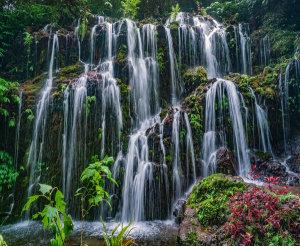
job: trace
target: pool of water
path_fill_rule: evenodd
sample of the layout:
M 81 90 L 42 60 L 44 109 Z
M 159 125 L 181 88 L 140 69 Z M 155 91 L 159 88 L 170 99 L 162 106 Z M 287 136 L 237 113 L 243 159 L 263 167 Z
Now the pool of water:
M 161 221 L 139 222 L 133 223 L 132 226 L 135 227 L 130 236 L 134 238 L 136 243 L 140 245 L 150 246 L 155 245 L 170 246 L 176 244 L 176 239 L 178 228 L 174 221 Z M 49 245 L 49 241 L 52 235 L 49 231 L 44 231 L 41 223 L 24 221 L 19 223 L 0 227 L 0 232 L 9 246 L 13 245 L 20 246 L 36 246 Z M 105 245 L 102 234 L 104 230 L 101 222 L 86 222 L 85 227 L 84 242 L 90 246 L 100 246 Z M 74 230 L 71 235 L 71 237 L 67 240 L 66 245 L 71 246 L 80 245 L 81 222 L 77 220 L 74 224 Z M 105 225 L 109 235 L 119 223 L 117 222 L 106 222 Z

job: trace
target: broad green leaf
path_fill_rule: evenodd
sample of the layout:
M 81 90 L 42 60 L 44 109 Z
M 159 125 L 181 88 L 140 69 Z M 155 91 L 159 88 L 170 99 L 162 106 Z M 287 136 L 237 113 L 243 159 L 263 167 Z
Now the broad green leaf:
M 51 220 L 55 217 L 57 212 L 58 212 L 58 209 L 55 207 L 49 206 L 51 205 L 46 205 L 47 210 L 46 212 L 46 216 L 47 216 L 49 220 Z
M 61 191 L 57 190 L 55 197 L 56 206 L 58 210 L 62 213 L 65 213 L 65 210 L 66 204 L 63 199 L 64 197 Z
M 52 190 L 52 187 L 50 185 L 42 184 L 38 184 L 40 185 L 40 189 L 39 189 L 42 194 L 44 195 L 48 193 Z
M 84 180 L 89 178 L 95 175 L 96 170 L 94 169 L 90 169 L 89 168 L 85 169 L 85 170 L 82 174 L 81 180 L 84 181 Z
M 66 235 L 66 236 L 70 236 L 71 231 L 74 229 L 74 226 L 71 215 L 67 215 L 65 214 L 63 218 L 64 227 L 63 230 Z
M 48 226 L 49 222 L 49 221 L 46 215 L 45 214 L 42 220 L 43 226 L 44 231 Z
M 38 199 L 39 197 L 39 195 L 37 195 L 29 197 L 27 202 L 24 206 L 22 210 L 22 212 L 23 214 L 23 211 L 27 211 L 29 208 L 31 204 L 32 203 Z

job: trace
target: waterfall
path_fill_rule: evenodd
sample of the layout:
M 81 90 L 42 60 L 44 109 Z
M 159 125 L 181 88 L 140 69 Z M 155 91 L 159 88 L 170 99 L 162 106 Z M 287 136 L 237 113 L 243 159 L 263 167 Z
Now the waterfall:
M 97 16 L 97 24 L 93 26 L 91 31 L 90 38 L 90 63 L 92 67 L 94 63 L 94 61 L 95 51 L 94 53 L 95 47 L 96 31 L 97 27 L 101 24 L 105 22 L 106 20 L 105 18 L 101 16 Z
M 225 28 L 221 24 L 214 20 L 212 21 L 205 20 L 200 17 L 191 16 L 181 12 L 176 16 L 176 20 L 179 24 L 178 32 L 179 62 L 179 68 L 181 68 L 181 64 L 184 60 L 188 64 L 193 67 L 201 65 L 206 69 L 210 78 L 226 75 L 231 69 L 231 63 L 228 45 L 227 45 Z M 172 51 L 169 45 L 169 51 Z
M 241 73 L 251 75 L 252 73 L 252 63 L 251 52 L 251 48 L 250 41 L 251 43 L 250 35 L 250 31 L 249 24 L 239 24 L 238 27 L 234 27 L 234 31 L 235 39 L 237 47 L 236 54 L 236 61 L 238 70 L 237 71 Z
M 64 126 L 65 126 L 63 138 L 63 182 L 63 192 L 65 195 L 65 200 L 68 204 L 70 201 L 70 197 L 73 178 L 74 170 L 77 170 L 78 165 L 80 162 L 85 160 L 86 128 L 86 109 L 84 105 L 88 104 L 87 103 L 87 79 L 88 65 L 85 65 L 85 73 L 78 79 L 77 84 L 73 85 L 72 92 L 69 91 L 69 88 L 66 89 L 64 95 L 64 115 L 65 113 L 64 122 Z
M 148 140 L 146 132 L 149 128 L 160 121 L 159 117 L 155 116 L 155 110 L 151 110 L 150 105 L 151 101 L 158 101 L 156 90 L 158 79 L 158 73 L 152 73 L 158 69 L 158 65 L 156 59 L 156 43 L 154 46 L 155 34 L 155 27 L 150 25 L 143 28 L 143 41 L 141 37 L 140 30 L 135 23 L 130 20 L 126 19 L 127 32 L 128 55 L 130 86 L 131 90 L 130 95 L 130 99 L 132 104 L 134 115 L 132 118 L 133 126 L 129 141 L 124 178 L 122 216 L 122 221 L 129 221 L 133 219 L 136 221 L 145 220 L 147 215 L 153 217 L 154 206 L 152 205 L 153 189 L 153 165 L 149 160 L 149 151 Z M 146 47 L 146 53 L 142 47 Z M 144 52 L 148 56 L 144 57 Z M 147 208 L 144 207 L 147 203 Z
M 111 146 L 112 154 L 115 155 L 119 152 L 120 148 L 120 133 L 122 129 L 122 112 L 120 102 L 120 91 L 115 78 L 114 77 L 114 70 L 113 65 L 115 54 L 113 54 L 113 44 L 115 44 L 118 37 L 120 29 L 116 29 L 114 25 L 110 23 L 106 23 L 106 38 L 105 45 L 107 52 L 106 60 L 95 69 L 101 74 L 102 80 L 102 89 L 101 87 L 102 94 L 101 98 L 102 102 L 102 117 L 101 115 L 102 122 L 101 131 L 102 129 L 101 150 L 101 157 L 103 158 L 105 154 L 105 142 L 110 142 Z M 108 129 L 113 129 L 109 132 L 110 136 L 108 134 Z M 108 113 L 110 117 L 107 117 Z
M 96 99 L 97 101 L 100 97 L 101 102 L 100 106 L 101 112 L 101 128 L 97 129 L 101 132 L 101 144 L 100 155 L 102 159 L 110 147 L 110 154 L 114 156 L 120 151 L 120 135 L 122 128 L 122 113 L 120 101 L 120 91 L 116 80 L 114 77 L 114 70 L 113 65 L 115 57 L 114 49 L 120 32 L 121 25 L 116 29 L 117 23 L 113 24 L 106 22 L 105 51 L 102 58 L 103 62 L 95 66 L 93 61 L 95 56 L 95 38 L 97 26 L 106 20 L 102 17 L 98 17 L 98 23 L 92 29 L 90 39 L 90 64 L 84 64 L 85 68 L 85 72 L 80 77 L 76 83 L 69 84 L 64 93 L 64 122 L 63 145 L 62 151 L 63 159 L 63 190 L 66 202 L 70 205 L 73 198 L 71 195 L 75 185 L 74 178 L 80 165 L 86 166 L 86 163 L 89 158 L 86 154 L 87 118 L 88 97 L 89 69 L 92 69 L 91 73 L 99 82 L 96 87 L 96 95 L 100 95 Z
M 172 139 L 173 147 L 172 151 L 173 153 L 172 159 L 173 159 L 172 179 L 173 183 L 173 201 L 175 201 L 180 197 L 182 193 L 181 180 L 182 171 L 180 157 L 180 145 L 179 141 L 180 125 L 180 109 L 176 107 L 175 107 L 173 111 L 172 135 Z
M 58 38 L 57 34 L 54 34 L 53 39 L 51 56 L 48 74 L 48 78 L 45 82 L 45 85 L 43 89 L 41 94 L 42 94 L 40 99 L 37 105 L 35 116 L 35 120 L 33 132 L 33 138 L 30 147 L 27 165 L 29 166 L 30 174 L 29 184 L 28 191 L 28 197 L 32 195 L 32 191 L 35 185 L 39 182 L 40 176 L 40 170 L 36 172 L 36 166 L 41 164 L 42 162 L 45 132 L 46 128 L 47 118 L 47 113 L 49 104 L 50 94 L 52 89 L 53 75 L 53 69 L 54 65 L 55 57 L 57 57 L 57 52 L 59 48 Z M 28 210 L 27 217 L 30 215 Z
M 282 71 L 280 72 L 279 79 L 279 88 L 281 104 L 282 118 L 282 125 L 284 141 L 284 149 L 286 154 L 287 152 L 287 142 L 289 135 L 289 107 L 288 103 L 289 97 L 289 75 L 291 63 L 290 61 L 285 70 L 284 84 L 283 82 L 282 84 Z
M 185 111 L 184 116 L 185 122 L 187 130 L 186 141 L 186 145 L 187 149 L 186 150 L 187 154 L 186 163 L 186 167 L 190 167 L 189 166 L 189 163 L 192 163 L 192 172 L 193 176 L 191 184 L 192 182 L 193 184 L 196 180 L 196 166 L 195 162 L 194 149 L 192 136 L 192 132 L 190 124 L 187 113 Z M 188 178 L 189 174 L 189 169 L 187 168 L 186 175 Z M 190 182 L 187 182 L 186 186 L 190 185 Z M 189 156 L 190 154 L 190 158 Z
M 260 64 L 266 66 L 268 66 L 270 62 L 270 43 L 269 36 L 267 35 L 259 41 L 260 60 Z
M 267 118 L 267 112 L 258 104 L 256 96 L 252 88 L 249 88 L 250 91 L 254 99 L 255 109 L 255 113 L 256 117 L 257 125 L 260 141 L 260 146 L 263 151 L 271 153 L 273 156 L 273 153 L 270 138 L 270 131 Z
M 234 83 L 228 80 L 218 79 L 211 87 L 206 94 L 205 126 L 205 133 L 204 133 L 202 150 L 203 158 L 203 176 L 207 176 L 216 171 L 216 153 L 218 148 L 225 145 L 225 141 L 222 141 L 222 137 L 218 137 L 217 135 L 223 133 L 218 131 L 216 119 L 221 118 L 223 122 L 225 107 L 223 101 L 227 95 L 228 101 L 228 108 L 233 131 L 233 140 L 235 153 L 239 166 L 239 175 L 245 178 L 250 170 L 250 161 L 247 153 L 248 149 L 246 139 L 246 135 L 243 124 L 243 120 L 240 101 L 239 97 L 241 96 L 238 92 Z M 219 106 L 219 112 L 216 112 L 217 110 L 215 105 L 217 101 L 221 102 L 221 106 Z

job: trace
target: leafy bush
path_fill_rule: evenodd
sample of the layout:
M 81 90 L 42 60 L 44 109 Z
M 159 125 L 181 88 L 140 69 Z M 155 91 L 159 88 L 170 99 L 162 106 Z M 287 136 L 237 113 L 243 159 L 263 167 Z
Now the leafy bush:
M 139 8 L 137 5 L 139 4 L 141 0 L 125 0 L 121 2 L 123 8 L 123 12 L 125 17 L 128 17 L 132 19 L 135 19 L 137 12 Z
M 56 187 L 53 188 L 49 185 L 43 184 L 39 184 L 40 186 L 39 190 L 41 194 L 40 195 L 36 195 L 29 197 L 27 202 L 24 206 L 22 212 L 27 211 L 32 203 L 40 198 L 47 202 L 42 211 L 37 213 L 32 216 L 32 219 L 36 219 L 40 217 L 43 224 L 44 230 L 47 228 L 52 230 L 54 238 L 51 241 L 51 246 L 59 246 L 64 245 L 65 238 L 69 236 L 74 227 L 71 216 L 66 213 L 66 204 L 63 199 L 64 197 L 61 191 Z
M 5 79 L 1 78 L 0 79 L 0 115 L 4 115 L 5 117 L 9 116 L 9 113 L 7 109 L 7 105 L 13 102 L 15 103 L 19 103 L 20 101 L 19 97 L 16 94 L 17 88 L 19 85 L 19 83 L 15 82 L 6 81 Z
M 296 245 L 296 239 L 300 229 L 300 201 L 298 196 L 295 196 L 285 191 L 278 191 L 272 192 L 263 188 L 253 187 L 243 192 L 239 192 L 230 198 L 230 202 L 228 203 L 230 214 L 229 221 L 226 226 L 227 235 L 231 237 L 236 242 L 252 245 Z M 272 182 L 276 181 L 275 179 L 269 178 L 268 182 Z
M 105 183 L 105 177 L 109 181 L 111 181 L 118 185 L 116 181 L 112 177 L 111 172 L 107 165 L 111 165 L 114 161 L 112 157 L 105 157 L 101 162 L 97 156 L 92 156 L 92 163 L 82 172 L 81 177 L 82 186 L 76 192 L 76 196 L 80 196 L 81 200 L 81 210 L 82 222 L 81 241 L 81 245 L 83 245 L 84 222 L 85 218 L 89 213 L 90 209 L 99 205 L 99 203 L 105 201 L 110 207 L 110 198 L 109 194 L 105 191 L 104 187 Z M 88 201 L 88 204 L 85 202 Z
M 243 1 L 237 0 L 233 0 L 235 1 L 227 1 L 222 3 L 220 2 L 213 2 L 206 10 L 208 14 L 209 14 L 220 21 L 231 21 L 244 22 L 248 22 L 249 18 L 248 6 L 248 1 L 246 0 L 241 0 Z
M 0 194 L 4 187 L 7 189 L 11 188 L 16 180 L 19 174 L 16 171 L 13 165 L 13 160 L 11 156 L 6 152 L 4 151 L 0 151 Z

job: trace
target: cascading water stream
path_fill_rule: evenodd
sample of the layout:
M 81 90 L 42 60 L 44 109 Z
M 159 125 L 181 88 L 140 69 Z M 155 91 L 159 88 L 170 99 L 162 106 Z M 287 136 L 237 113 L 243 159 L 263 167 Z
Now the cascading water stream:
M 120 27 L 115 29 L 115 24 L 105 23 L 106 29 L 105 43 L 106 51 L 103 55 L 103 62 L 95 67 L 93 63 L 88 64 L 84 64 L 85 68 L 85 72 L 81 76 L 76 83 L 70 84 L 64 92 L 64 123 L 63 146 L 62 150 L 63 158 L 63 189 L 66 202 L 71 205 L 72 198 L 70 195 L 77 184 L 72 180 L 80 163 L 85 167 L 88 160 L 86 153 L 87 119 L 88 113 L 86 108 L 88 104 L 88 84 L 89 80 L 88 75 L 89 69 L 93 68 L 92 73 L 100 76 L 101 80 L 96 89 L 96 93 L 100 93 L 101 107 L 101 128 L 99 128 L 101 136 L 101 146 L 100 155 L 103 159 L 106 147 L 110 147 L 110 152 L 114 157 L 120 150 L 120 133 L 122 129 L 122 114 L 120 102 L 120 92 L 114 74 L 113 64 L 114 60 L 113 47 L 119 35 Z M 96 37 L 96 28 L 106 20 L 102 17 L 98 17 L 98 23 L 92 29 L 90 40 L 90 59 L 93 60 L 95 56 L 95 45 L 94 41 Z M 109 142 L 111 146 L 106 146 L 105 142 Z M 110 117 L 107 117 L 108 113 Z
M 85 159 L 85 147 L 81 146 L 85 146 L 86 126 L 86 110 L 84 106 L 87 102 L 87 78 L 88 66 L 86 63 L 84 74 L 78 79 L 77 84 L 73 85 L 73 93 L 69 87 L 65 90 L 64 97 L 64 115 L 65 113 L 64 121 L 64 125 L 66 128 L 64 129 L 63 142 L 64 157 L 63 158 L 63 192 L 65 195 L 65 200 L 68 204 L 70 201 L 70 196 L 74 170 L 76 170 L 79 160 L 84 161 Z
M 218 130 L 216 124 L 217 117 L 222 117 L 224 115 L 216 112 L 215 104 L 218 100 L 222 100 L 223 97 L 227 96 L 228 100 L 228 108 L 232 125 L 233 133 L 233 140 L 235 153 L 239 164 L 238 173 L 240 176 L 246 178 L 248 173 L 250 170 L 250 163 L 247 151 L 248 147 L 246 140 L 246 135 L 243 124 L 243 120 L 239 96 L 240 96 L 234 83 L 228 80 L 218 79 L 211 87 L 206 94 L 205 126 L 205 133 L 204 133 L 202 150 L 203 158 L 203 176 L 207 176 L 216 171 L 216 155 L 217 149 L 225 144 L 222 139 L 218 140 Z M 226 107 L 222 107 L 223 111 Z
M 267 35 L 259 41 L 260 60 L 260 64 L 266 66 L 268 66 L 270 62 L 270 50 L 271 52 L 269 36 Z
M 175 201 L 180 197 L 182 193 L 181 182 L 181 178 L 180 176 L 182 172 L 180 157 L 179 136 L 180 128 L 180 108 L 175 107 L 173 111 L 172 135 L 173 149 L 173 162 L 172 177 L 173 185 L 172 183 L 173 189 L 173 201 Z
M 270 138 L 270 131 L 267 118 L 267 112 L 258 104 L 256 96 L 252 88 L 249 88 L 250 91 L 254 99 L 255 108 L 255 112 L 257 124 L 258 131 L 260 139 L 260 146 L 262 151 L 271 153 L 274 157 L 273 153 Z
M 51 89 L 52 91 L 53 75 L 53 70 L 55 58 L 57 52 L 59 48 L 58 38 L 57 34 L 54 34 L 53 39 L 51 56 L 48 74 L 48 79 L 46 80 L 44 88 L 43 87 L 41 98 L 38 103 L 35 116 L 35 120 L 33 134 L 33 138 L 30 147 L 27 165 L 29 166 L 30 171 L 30 175 L 28 191 L 28 197 L 31 196 L 34 186 L 39 182 L 40 176 L 40 171 L 36 171 L 36 166 L 41 164 L 43 160 L 43 149 L 46 126 L 47 120 L 47 112 L 49 104 Z M 28 210 L 26 217 L 28 218 L 30 211 Z
M 122 221 L 129 221 L 133 219 L 136 221 L 145 220 L 147 215 L 152 218 L 154 208 L 151 204 L 151 200 L 153 189 L 153 165 L 149 160 L 149 153 L 148 138 L 145 133 L 151 126 L 161 121 L 155 114 L 155 109 L 152 111 L 150 105 L 151 101 L 158 101 L 156 90 L 158 79 L 158 73 L 153 73 L 153 71 L 158 71 L 158 65 L 156 59 L 155 27 L 151 25 L 143 28 L 143 34 L 144 46 L 140 34 L 140 30 L 133 21 L 126 19 L 127 29 L 128 57 L 129 68 L 130 86 L 131 90 L 130 97 L 132 104 L 134 114 L 133 123 L 134 121 L 132 132 L 129 140 L 124 177 L 122 214 L 121 217 Z M 144 52 L 143 47 L 146 47 L 148 57 L 144 57 Z M 146 212 L 145 204 L 149 205 Z M 146 39 L 148 45 L 145 44 Z M 148 190 L 149 194 L 145 194 Z
M 110 138 L 112 154 L 115 155 L 120 151 L 120 133 L 122 129 L 122 112 L 120 102 L 120 91 L 115 78 L 114 79 L 113 56 L 114 58 L 113 49 L 113 44 L 115 44 L 117 39 L 119 35 L 120 29 L 115 30 L 114 25 L 110 23 L 106 23 L 106 43 L 107 57 L 105 61 L 95 69 L 101 74 L 102 80 L 102 89 L 101 87 L 102 95 L 102 124 L 101 129 L 102 133 L 101 146 L 101 156 L 103 159 L 105 152 L 105 142 L 107 134 L 107 126 L 111 126 L 114 130 L 109 133 L 115 135 Z M 110 116 L 115 116 L 115 121 L 111 120 L 106 117 L 110 112 Z
M 287 66 L 285 70 L 284 84 L 283 82 L 282 84 L 282 71 L 280 72 L 279 77 L 279 89 L 281 102 L 282 120 L 282 124 L 284 143 L 284 149 L 286 154 L 288 151 L 287 142 L 289 135 L 289 107 L 288 103 L 289 97 L 289 75 L 291 63 L 291 61 Z
M 177 74 L 178 68 L 176 57 L 174 56 L 175 52 L 174 50 L 172 37 L 170 28 L 169 28 L 167 24 L 165 27 L 166 38 L 168 43 L 169 55 L 170 68 L 171 78 L 171 102 L 173 105 L 177 105 L 178 103 L 178 99 L 179 95 L 182 90 L 182 86 L 177 84 L 178 82 L 177 78 L 178 78 Z
M 237 49 L 236 50 L 236 61 L 238 70 L 237 71 L 244 74 L 252 75 L 252 65 L 251 52 L 251 48 L 250 41 L 251 43 L 250 34 L 250 29 L 248 24 L 239 24 L 238 27 L 234 27 L 234 32 Z

